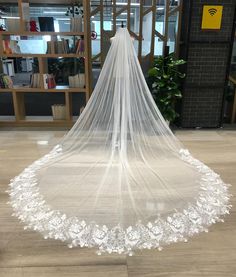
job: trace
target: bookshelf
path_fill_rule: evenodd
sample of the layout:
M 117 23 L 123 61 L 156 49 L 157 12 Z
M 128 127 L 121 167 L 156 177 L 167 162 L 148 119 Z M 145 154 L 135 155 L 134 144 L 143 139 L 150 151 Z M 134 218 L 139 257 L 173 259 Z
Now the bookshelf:
M 13 104 L 14 114 L 13 116 L 0 116 L 0 126 L 67 126 L 69 127 L 73 125 L 72 103 L 73 99 L 72 95 L 75 93 L 84 94 L 86 103 L 88 101 L 90 94 L 90 79 L 89 75 L 90 67 L 90 28 L 90 24 L 87 19 L 90 8 L 90 1 L 83 0 L 83 32 L 65 31 L 60 32 L 44 31 L 33 32 L 26 30 L 26 25 L 24 11 L 24 3 L 31 3 L 27 0 L 18 0 L 19 25 L 19 31 L 0 31 L 0 55 L 1 59 L 18 58 L 35 58 L 38 62 L 38 72 L 40 76 L 39 84 L 38 88 L 27 86 L 28 85 L 22 86 L 15 85 L 11 88 L 0 88 L 0 94 L 7 93 L 11 95 Z M 10 36 L 25 37 L 36 37 L 50 36 L 50 41 L 57 41 L 57 36 L 66 37 L 83 37 L 84 45 L 84 49 L 83 53 L 55 53 L 54 46 L 52 52 L 53 53 L 8 53 L 4 53 L 3 45 L 3 41 Z M 48 59 L 58 59 L 61 58 L 65 59 L 69 58 L 73 59 L 84 58 L 84 67 L 85 87 L 69 87 L 69 85 L 57 85 L 53 88 L 44 88 L 43 74 L 48 73 Z M 25 109 L 25 96 L 30 95 L 28 94 L 34 95 L 35 93 L 40 94 L 50 93 L 51 95 L 55 95 L 58 93 L 64 93 L 65 119 L 59 120 L 55 120 L 51 117 L 43 116 L 38 116 L 36 117 L 27 115 Z M 1 66 L 0 71 L 3 72 L 3 66 Z

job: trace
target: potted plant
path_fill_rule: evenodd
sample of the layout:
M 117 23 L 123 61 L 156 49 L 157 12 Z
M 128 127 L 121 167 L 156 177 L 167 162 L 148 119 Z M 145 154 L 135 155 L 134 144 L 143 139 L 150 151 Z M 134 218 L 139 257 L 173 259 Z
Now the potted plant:
M 185 78 L 185 74 L 181 73 L 178 68 L 180 64 L 181 65 L 187 63 L 181 59 L 175 59 L 173 52 L 165 57 L 161 56 L 155 59 L 153 66 L 148 72 L 148 79 L 151 91 L 154 99 L 160 111 L 168 124 L 176 119 L 175 118 L 179 116 L 175 110 L 175 106 L 176 100 L 182 97 L 181 90 L 180 92 L 181 79 Z

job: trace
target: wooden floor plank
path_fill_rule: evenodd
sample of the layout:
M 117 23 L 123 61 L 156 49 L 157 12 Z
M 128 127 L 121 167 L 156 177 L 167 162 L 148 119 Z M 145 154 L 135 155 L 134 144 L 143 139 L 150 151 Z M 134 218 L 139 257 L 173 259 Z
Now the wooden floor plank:
M 61 131 L 40 130 L 30 131 L 20 131 L 14 129 L 10 131 L 6 130 L 0 131 L 0 250 L 0 277 L 81 277 L 104 277 L 109 276 L 116 277 L 156 277 L 160 276 L 177 277 L 236 277 L 236 213 L 235 196 L 231 200 L 233 207 L 230 215 L 225 218 L 225 223 L 220 223 L 211 227 L 208 233 L 203 233 L 191 239 L 186 243 L 178 243 L 167 247 L 161 252 L 154 250 L 138 251 L 131 258 L 124 255 L 108 255 L 96 256 L 94 249 L 79 248 L 71 249 L 59 241 L 49 240 L 44 240 L 38 233 L 30 231 L 24 231 L 17 219 L 11 216 L 12 210 L 10 206 L 6 204 L 8 197 L 6 190 L 10 179 L 19 173 L 26 166 L 44 154 L 50 149 L 50 145 L 56 142 L 65 133 Z M 188 130 L 186 131 L 177 131 L 176 134 L 195 157 L 203 161 L 221 175 L 224 181 L 232 185 L 230 192 L 236 195 L 236 131 L 213 130 L 207 131 L 202 130 L 194 131 Z M 39 141 L 49 141 L 49 145 L 42 145 Z

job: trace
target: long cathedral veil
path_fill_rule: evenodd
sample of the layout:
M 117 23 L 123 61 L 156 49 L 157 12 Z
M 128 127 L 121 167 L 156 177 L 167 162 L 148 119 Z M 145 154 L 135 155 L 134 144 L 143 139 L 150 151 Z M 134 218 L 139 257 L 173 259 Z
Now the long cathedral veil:
M 16 216 L 25 223 L 26 227 L 41 232 L 45 238 L 53 238 L 63 240 L 71 247 L 78 246 L 97 247 L 99 253 L 103 252 L 132 253 L 134 249 L 155 248 L 161 250 L 163 245 L 178 241 L 182 241 L 201 231 L 207 231 L 208 225 L 221 220 L 220 216 L 228 213 L 230 208 L 227 187 L 216 173 L 199 161 L 193 158 L 172 133 L 155 104 L 146 83 L 135 52 L 128 30 L 120 28 L 114 38 L 93 93 L 85 109 L 73 127 L 52 151 L 28 167 L 18 176 L 11 180 L 10 201 Z

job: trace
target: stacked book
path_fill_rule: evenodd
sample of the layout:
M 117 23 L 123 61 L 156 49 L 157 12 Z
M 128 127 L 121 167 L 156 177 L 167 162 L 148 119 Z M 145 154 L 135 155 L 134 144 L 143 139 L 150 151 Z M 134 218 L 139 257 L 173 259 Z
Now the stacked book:
M 85 86 L 85 74 L 77 74 L 73 76 L 69 76 L 69 87 L 72 88 L 84 88 Z
M 65 120 L 66 118 L 66 112 L 65 105 L 61 104 L 55 104 L 51 106 L 52 110 L 53 118 L 55 120 Z
M 66 54 L 70 52 L 69 43 L 69 39 L 63 39 L 60 41 L 48 41 L 47 44 L 47 54 L 51 54 L 55 51 L 56 54 Z
M 41 86 L 41 75 L 43 79 L 43 87 L 46 89 L 51 89 L 56 87 L 56 83 L 53 74 L 45 74 L 35 73 L 31 75 L 30 87 L 33 88 L 40 88 Z
M 41 85 L 40 77 L 40 73 L 35 73 L 31 75 L 30 80 L 30 87 L 33 88 L 39 88 L 41 87 L 40 83 Z
M 0 74 L 0 88 L 13 88 L 13 82 L 10 76 L 9 76 L 5 74 Z
M 82 16 L 78 16 L 80 17 L 76 17 L 70 18 L 70 31 L 73 32 L 83 32 L 83 21 Z

